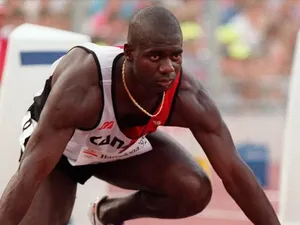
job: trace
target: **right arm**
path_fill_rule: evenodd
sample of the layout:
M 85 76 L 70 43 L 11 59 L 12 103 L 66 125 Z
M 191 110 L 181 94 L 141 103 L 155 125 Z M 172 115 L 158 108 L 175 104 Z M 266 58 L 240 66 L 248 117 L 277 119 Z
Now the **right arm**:
M 82 50 L 73 50 L 61 60 L 53 75 L 55 82 L 42 112 L 37 126 L 30 138 L 28 142 L 18 169 L 6 187 L 0 201 L 0 224 L 11 225 L 16 225 L 20 223 L 28 210 L 37 191 L 41 183 L 52 171 L 58 162 L 68 142 L 71 138 L 76 127 L 80 126 L 83 119 L 83 115 L 89 115 L 90 108 L 86 102 L 90 97 L 90 92 L 94 90 L 93 85 L 88 81 L 80 79 L 80 74 L 88 72 L 86 68 L 90 68 L 90 61 L 94 59 L 89 54 Z

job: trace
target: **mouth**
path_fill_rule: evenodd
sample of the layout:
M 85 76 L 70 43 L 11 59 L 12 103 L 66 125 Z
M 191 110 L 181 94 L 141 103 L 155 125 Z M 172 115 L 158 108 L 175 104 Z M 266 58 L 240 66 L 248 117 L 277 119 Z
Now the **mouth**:
M 160 80 L 159 81 L 158 79 L 157 84 L 162 87 L 167 88 L 172 84 L 174 80 L 172 79 L 162 79 Z

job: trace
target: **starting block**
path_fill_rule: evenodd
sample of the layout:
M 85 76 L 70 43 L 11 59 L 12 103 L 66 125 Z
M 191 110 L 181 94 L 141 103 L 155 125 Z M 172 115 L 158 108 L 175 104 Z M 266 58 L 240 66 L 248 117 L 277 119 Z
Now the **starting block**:
M 211 167 L 209 162 L 207 158 L 199 156 L 195 156 L 195 158 L 197 162 L 202 168 L 204 171 L 208 176 L 209 177 L 211 177 Z

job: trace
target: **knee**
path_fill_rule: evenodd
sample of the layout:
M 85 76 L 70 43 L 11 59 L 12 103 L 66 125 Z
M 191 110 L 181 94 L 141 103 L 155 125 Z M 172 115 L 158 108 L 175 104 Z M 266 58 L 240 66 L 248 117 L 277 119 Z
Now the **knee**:
M 186 216 L 189 216 L 194 215 L 200 212 L 207 206 L 211 199 L 212 195 L 212 186 L 210 181 L 207 175 L 203 172 L 195 174 L 194 174 L 183 177 L 181 189 L 179 189 L 180 195 L 179 193 L 180 199 L 180 204 L 185 210 Z

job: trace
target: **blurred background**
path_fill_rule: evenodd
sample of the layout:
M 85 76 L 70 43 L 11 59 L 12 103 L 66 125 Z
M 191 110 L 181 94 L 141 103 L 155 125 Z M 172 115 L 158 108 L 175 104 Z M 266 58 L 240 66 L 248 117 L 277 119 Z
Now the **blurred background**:
M 135 11 L 146 6 L 157 4 L 163 5 L 171 10 L 181 22 L 184 35 L 184 66 L 187 71 L 199 77 L 210 91 L 223 111 L 235 113 L 243 113 L 251 111 L 263 113 L 284 113 L 289 76 L 296 36 L 300 21 L 300 0 L 215 0 L 211 1 L 195 0 L 83 0 L 2 0 L 0 11 L 0 36 L 5 37 L 17 26 L 25 22 L 43 25 L 61 29 L 73 31 L 90 35 L 95 43 L 111 45 L 123 44 L 126 39 L 128 22 Z
M 300 0 L 5 0 L 0 0 L 0 38 L 7 38 L 14 28 L 23 23 L 32 23 L 89 35 L 94 43 L 101 45 L 122 45 L 126 40 L 128 22 L 136 11 L 144 7 L 152 5 L 163 5 L 172 11 L 179 20 L 183 31 L 184 41 L 183 67 L 185 71 L 198 77 L 209 91 L 222 113 L 228 125 L 238 149 L 259 180 L 266 190 L 276 209 L 278 204 L 278 173 L 280 166 L 282 151 L 282 139 L 284 128 L 291 70 L 297 36 L 300 25 Z M 199 146 L 191 140 L 191 136 L 181 134 L 179 130 L 170 130 L 194 155 L 199 155 Z M 200 160 L 205 167 L 202 158 L 202 154 Z

